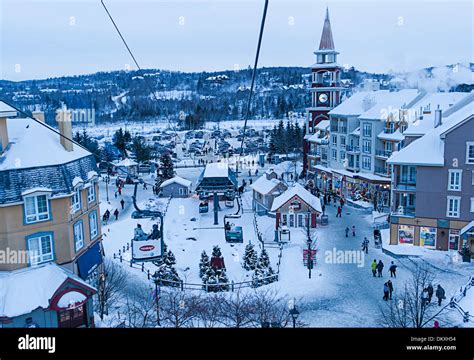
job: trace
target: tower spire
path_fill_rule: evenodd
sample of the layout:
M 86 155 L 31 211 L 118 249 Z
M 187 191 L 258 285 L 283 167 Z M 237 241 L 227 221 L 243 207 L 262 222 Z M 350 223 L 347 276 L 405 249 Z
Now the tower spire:
M 334 50 L 335 48 L 332 33 L 330 21 L 329 16 L 329 11 L 327 6 L 326 11 L 326 15 L 323 27 L 319 48 L 319 50 Z

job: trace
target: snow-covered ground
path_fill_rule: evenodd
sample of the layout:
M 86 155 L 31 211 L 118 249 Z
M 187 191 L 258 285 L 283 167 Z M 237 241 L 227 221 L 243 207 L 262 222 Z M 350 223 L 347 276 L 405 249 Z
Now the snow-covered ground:
M 342 218 L 335 218 L 336 207 L 326 206 L 326 212 L 329 217 L 329 226 L 316 228 L 318 250 L 316 264 L 309 280 L 308 269 L 303 266 L 302 253 L 306 246 L 306 237 L 303 229 L 292 229 L 291 242 L 283 247 L 279 281 L 266 286 L 277 290 L 281 295 L 298 300 L 302 307 L 301 320 L 310 326 L 321 327 L 368 327 L 379 326 L 379 308 L 384 305 L 383 288 L 391 261 L 398 265 L 397 278 L 392 279 L 396 293 L 408 281 L 415 266 L 426 265 L 436 278 L 435 284 L 439 283 L 445 288 L 447 299 L 459 292 L 459 287 L 465 283 L 474 270 L 472 265 L 459 266 L 439 263 L 438 259 L 444 259 L 447 253 L 432 251 L 417 257 L 393 257 L 373 247 L 372 215 L 366 210 L 345 205 Z M 185 199 L 171 199 L 165 218 L 165 241 L 176 257 L 176 269 L 183 280 L 188 283 L 200 283 L 198 268 L 201 253 L 204 249 L 210 255 L 213 245 L 220 245 L 225 260 L 228 278 L 234 282 L 249 281 L 252 274 L 242 268 L 241 263 L 245 245 L 250 241 L 260 249 L 253 223 L 254 215 L 251 211 L 245 211 L 241 218 L 232 222 L 243 227 L 244 243 L 231 245 L 225 242 L 222 216 L 236 212 L 236 208 L 226 208 L 222 202 L 219 214 L 219 225 L 213 225 L 212 203 L 207 214 L 198 214 L 199 200 L 193 196 Z M 152 221 L 148 219 L 134 220 L 129 217 L 134 208 L 130 199 L 134 188 L 128 184 L 122 194 L 126 207 L 121 213 L 118 221 L 112 220 L 102 228 L 104 235 L 103 242 L 106 256 L 110 257 L 130 241 L 136 224 L 141 223 L 145 231 L 151 231 Z M 257 216 L 257 222 L 265 242 L 271 243 L 274 236 L 275 219 L 267 216 Z M 109 189 L 110 205 L 105 202 L 105 184 L 101 182 L 101 208 L 120 209 L 120 196 L 115 199 L 113 190 Z M 166 207 L 167 199 L 157 199 L 149 189 L 139 191 L 138 201 L 143 207 L 150 200 Z M 176 171 L 177 175 L 195 182 L 203 168 L 181 168 Z M 375 259 L 384 261 L 384 278 L 373 278 L 369 264 Z M 146 274 L 124 262 L 123 264 L 137 280 L 147 282 Z M 273 270 L 277 268 L 279 249 L 267 246 Z M 247 210 L 251 209 L 251 192 L 249 188 L 242 196 L 243 208 Z M 365 255 L 359 251 L 364 237 L 370 239 L 369 254 Z M 356 236 L 345 237 L 345 228 L 356 226 Z M 459 313 L 451 312 L 453 323 L 462 323 Z M 152 272 L 157 268 L 148 262 L 144 267 Z M 285 171 L 289 164 L 285 163 L 275 168 Z M 153 179 L 147 176 L 146 181 L 153 184 Z M 125 251 L 124 258 L 129 258 L 130 253 Z

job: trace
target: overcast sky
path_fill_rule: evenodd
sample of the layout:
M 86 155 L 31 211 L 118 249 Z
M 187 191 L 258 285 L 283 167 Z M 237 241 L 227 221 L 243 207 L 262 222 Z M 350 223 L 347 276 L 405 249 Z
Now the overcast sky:
M 378 72 L 410 70 L 428 66 L 473 61 L 473 6 L 471 0 L 451 1 L 401 0 L 397 1 L 377 0 L 370 1 L 270 0 L 262 48 L 260 66 L 309 66 L 315 61 L 313 51 L 317 48 L 321 34 L 326 5 L 329 9 L 335 45 L 340 54 L 339 62 L 359 69 Z M 264 1 L 260 0 L 155 0 L 143 1 L 105 0 L 118 25 L 143 68 L 157 68 L 185 71 L 220 70 L 246 67 L 253 62 Z M 0 78 L 14 80 L 81 74 L 135 67 L 98 0 L 61 1 L 21 0 L 0 0 Z

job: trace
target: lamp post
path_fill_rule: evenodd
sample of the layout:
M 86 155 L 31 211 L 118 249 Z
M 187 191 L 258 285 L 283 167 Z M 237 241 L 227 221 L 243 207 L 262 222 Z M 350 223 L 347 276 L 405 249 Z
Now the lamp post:
M 289 312 L 292 318 L 293 322 L 293 328 L 296 328 L 296 321 L 300 313 L 299 312 L 296 308 L 296 305 L 293 306 L 293 307 Z
M 109 195 L 108 188 L 108 184 L 110 180 L 110 178 L 108 174 L 107 175 L 105 179 L 106 187 L 106 194 L 107 198 L 106 199 L 108 203 L 109 201 Z
M 160 280 L 158 276 L 153 276 L 153 278 L 155 286 L 155 304 L 156 308 L 157 324 L 159 326 L 161 326 L 160 321 L 160 315 L 159 298 L 159 294 L 160 290 L 159 285 Z
M 308 275 L 310 280 L 311 278 L 311 270 L 313 266 L 311 251 L 311 245 L 312 243 L 310 231 L 310 223 L 311 213 L 309 209 L 308 208 L 307 219 L 307 259 Z

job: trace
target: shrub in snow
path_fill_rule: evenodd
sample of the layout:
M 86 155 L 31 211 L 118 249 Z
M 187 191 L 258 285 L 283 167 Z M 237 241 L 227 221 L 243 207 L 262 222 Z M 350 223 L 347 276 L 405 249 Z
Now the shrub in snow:
M 254 248 L 254 245 L 250 244 L 248 244 L 245 249 L 245 251 L 243 261 L 243 268 L 248 271 L 256 269 L 258 258 L 257 259 L 257 254 Z

